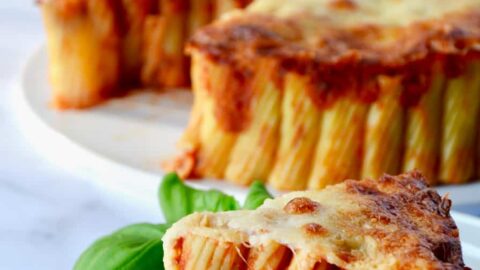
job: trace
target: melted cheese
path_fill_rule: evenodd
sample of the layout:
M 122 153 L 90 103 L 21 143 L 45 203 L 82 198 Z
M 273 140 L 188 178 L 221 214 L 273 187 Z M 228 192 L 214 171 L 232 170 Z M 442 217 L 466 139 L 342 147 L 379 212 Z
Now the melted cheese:
M 418 21 L 439 18 L 446 14 L 464 11 L 480 7 L 480 0 L 294 0 L 257 0 L 248 7 L 247 12 L 254 13 L 264 13 L 281 17 L 288 17 L 295 14 L 301 14 L 306 13 L 315 15 L 317 17 L 324 18 L 336 25 L 353 26 L 360 24 L 371 24 L 391 26 L 403 26 Z M 341 8 L 345 6 L 352 6 L 352 8 Z

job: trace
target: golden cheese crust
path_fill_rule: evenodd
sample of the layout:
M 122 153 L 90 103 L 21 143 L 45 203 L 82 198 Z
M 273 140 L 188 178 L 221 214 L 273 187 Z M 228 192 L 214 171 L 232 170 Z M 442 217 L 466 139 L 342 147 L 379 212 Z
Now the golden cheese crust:
M 403 102 L 408 105 L 415 104 L 430 85 L 432 68 L 436 61 L 444 62 L 444 72 L 451 77 L 461 74 L 466 63 L 477 58 L 480 41 L 480 2 L 473 0 L 463 0 L 459 1 L 439 0 L 424 1 L 406 0 L 397 1 L 387 0 L 376 1 L 356 0 L 318 0 L 284 1 L 260 0 L 251 4 L 246 10 L 235 12 L 198 32 L 191 40 L 187 48 L 189 52 L 200 52 L 221 63 L 228 63 L 241 72 L 249 74 L 252 61 L 261 58 L 273 58 L 278 62 L 280 74 L 292 71 L 309 76 L 315 89 L 310 95 L 317 106 L 328 105 L 334 96 L 343 96 L 345 92 L 359 91 L 361 97 L 368 101 L 374 99 L 372 83 L 379 74 L 401 76 L 406 89 Z
M 219 61 L 234 63 L 242 68 L 248 67 L 251 60 L 260 57 L 272 57 L 281 61 L 282 67 L 286 70 L 294 70 L 302 73 L 315 74 L 320 77 L 326 88 L 332 87 L 337 90 L 354 86 L 369 81 L 371 77 L 380 73 L 385 74 L 428 73 L 435 58 L 455 57 L 455 63 L 466 58 L 477 57 L 480 39 L 480 2 L 475 0 L 450 1 L 446 0 L 426 1 L 404 0 L 399 1 L 385 0 L 316 0 L 286 1 L 259 0 L 250 5 L 247 10 L 235 12 L 198 32 L 189 43 L 189 51 L 200 51 Z M 451 73 L 455 73 L 455 68 L 450 68 Z
M 448 198 L 440 196 L 426 185 L 422 175 L 416 172 L 395 176 L 386 175 L 378 180 L 347 181 L 327 188 L 321 191 L 294 192 L 265 202 L 259 209 L 252 211 L 241 211 L 218 213 L 196 213 L 181 220 L 168 231 L 164 237 L 165 261 L 166 269 L 183 269 L 179 264 L 178 256 L 182 251 L 178 249 L 178 242 L 193 235 L 210 239 L 219 245 L 230 243 L 237 246 L 240 244 L 254 250 L 260 250 L 271 243 L 277 243 L 291 250 L 290 263 L 281 262 L 284 267 L 279 269 L 313 269 L 321 261 L 337 267 L 328 269 L 467 269 L 463 262 L 458 230 L 449 213 L 451 202 Z M 190 247 L 183 245 L 183 249 Z M 184 263 L 188 263 L 183 256 Z M 250 261 L 249 257 L 244 259 Z

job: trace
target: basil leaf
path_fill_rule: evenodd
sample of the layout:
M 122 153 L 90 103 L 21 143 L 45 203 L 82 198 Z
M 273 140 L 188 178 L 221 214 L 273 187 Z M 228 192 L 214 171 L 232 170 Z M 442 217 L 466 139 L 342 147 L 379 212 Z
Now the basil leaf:
M 235 199 L 234 197 L 225 194 L 217 190 L 199 190 L 185 185 L 176 173 L 170 173 L 165 176 L 160 186 L 159 193 L 159 202 L 166 220 L 169 223 L 174 223 L 183 217 L 195 212 L 206 211 L 216 212 L 223 211 L 236 210 L 240 209 L 239 203 Z
M 102 269 L 106 270 L 113 269 L 122 269 L 126 270 L 141 269 L 145 270 L 156 269 L 160 270 L 164 269 L 163 262 L 163 248 L 161 239 L 169 226 L 164 224 L 157 225 L 144 223 L 128 226 L 119 230 L 108 236 L 102 238 L 93 243 L 81 256 L 77 261 L 73 270 L 85 270 Z
M 244 203 L 243 209 L 253 210 L 256 209 L 263 204 L 266 199 L 271 199 L 272 195 L 268 192 L 265 186 L 262 182 L 258 181 L 255 181 L 250 187 L 248 194 Z

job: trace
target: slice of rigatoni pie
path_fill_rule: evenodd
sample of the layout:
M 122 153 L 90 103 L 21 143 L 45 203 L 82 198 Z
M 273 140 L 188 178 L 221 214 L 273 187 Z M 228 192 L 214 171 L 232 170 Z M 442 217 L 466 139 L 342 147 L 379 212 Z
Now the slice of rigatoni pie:
M 383 176 L 378 181 L 366 180 L 359 181 L 349 180 L 343 183 L 330 186 L 321 191 L 311 191 L 295 192 L 267 201 L 259 209 L 216 213 L 203 212 L 193 214 L 182 219 L 170 228 L 164 237 L 164 262 L 166 270 L 181 269 L 299 269 L 305 270 L 316 269 L 467 269 L 463 262 L 458 230 L 449 212 L 451 201 L 428 187 L 422 175 L 418 171 L 396 176 Z

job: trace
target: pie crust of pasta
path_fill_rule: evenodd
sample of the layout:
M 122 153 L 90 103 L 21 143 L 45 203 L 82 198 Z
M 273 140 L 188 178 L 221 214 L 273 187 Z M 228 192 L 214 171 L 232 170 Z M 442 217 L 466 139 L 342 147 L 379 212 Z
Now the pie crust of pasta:
M 115 95 L 123 94 L 125 89 L 145 87 L 161 88 L 187 86 L 189 82 L 188 70 L 189 62 L 184 53 L 184 44 L 195 30 L 230 10 L 243 7 L 250 1 L 247 0 L 38 0 L 42 13 L 47 36 L 47 46 L 49 57 L 49 68 L 50 80 L 53 90 L 53 106 L 62 109 L 91 107 Z
M 259 209 L 216 213 L 195 213 L 180 220 L 169 229 L 163 238 L 165 254 L 164 258 L 165 270 L 187 269 L 207 270 L 222 269 L 299 269 L 304 270 L 321 269 L 468 269 L 463 262 L 458 230 L 449 213 L 451 203 L 449 199 L 440 197 L 437 192 L 427 186 L 422 176 L 416 172 L 395 176 L 384 176 L 377 180 L 348 181 L 328 187 L 320 191 L 299 191 L 284 195 L 272 200 L 267 200 Z
M 395 174 L 414 169 L 422 171 L 433 184 L 456 184 L 478 179 L 480 108 L 480 64 L 479 60 L 480 22 L 480 2 L 476 0 L 438 0 L 434 1 L 400 0 L 256 0 L 244 10 L 232 12 L 196 33 L 186 48 L 192 57 L 192 82 L 195 99 L 189 125 L 180 141 L 181 155 L 174 162 L 179 172 L 188 177 L 206 177 L 224 179 L 240 185 L 247 185 L 256 179 L 263 179 L 278 189 L 287 190 L 319 189 L 349 178 L 376 178 L 385 173 Z

